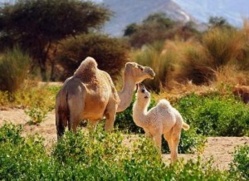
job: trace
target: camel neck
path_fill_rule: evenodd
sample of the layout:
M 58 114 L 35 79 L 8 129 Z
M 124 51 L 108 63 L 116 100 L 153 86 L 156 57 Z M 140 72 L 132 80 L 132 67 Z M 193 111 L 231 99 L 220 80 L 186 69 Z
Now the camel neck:
M 135 88 L 135 84 L 134 80 L 130 77 L 129 76 L 125 76 L 123 80 L 123 87 L 121 91 L 119 92 L 118 93 L 120 100 L 120 102 L 118 106 L 117 112 L 121 112 L 125 110 L 130 104 L 132 101 L 133 96 L 133 92 Z
M 137 101 L 135 101 L 133 107 L 133 119 L 136 125 L 140 127 L 146 127 L 147 125 L 146 121 L 144 120 L 146 120 L 147 112 L 148 112 L 147 109 L 147 105 L 143 105 Z

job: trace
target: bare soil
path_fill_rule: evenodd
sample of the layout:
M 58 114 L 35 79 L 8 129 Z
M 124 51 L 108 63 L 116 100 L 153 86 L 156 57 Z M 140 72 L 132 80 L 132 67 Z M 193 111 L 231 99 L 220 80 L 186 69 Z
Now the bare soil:
M 179 157 L 185 160 L 192 159 L 196 159 L 199 155 L 203 160 L 207 160 L 212 158 L 214 162 L 214 167 L 224 170 L 228 169 L 230 164 L 233 159 L 233 154 L 236 148 L 236 147 L 244 145 L 249 144 L 249 137 L 209 137 L 205 145 L 203 152 L 198 154 L 180 154 Z M 44 122 L 39 125 L 30 125 L 26 124 L 29 118 L 24 112 L 24 110 L 20 109 L 8 109 L 4 110 L 0 110 L 0 127 L 6 122 L 10 122 L 14 124 L 22 124 L 24 128 L 24 135 L 34 134 L 38 134 L 44 137 L 45 141 L 45 146 L 49 148 L 56 140 L 55 116 L 54 112 L 50 112 L 47 116 Z M 163 158 L 166 162 L 170 159 L 170 155 L 164 153 Z

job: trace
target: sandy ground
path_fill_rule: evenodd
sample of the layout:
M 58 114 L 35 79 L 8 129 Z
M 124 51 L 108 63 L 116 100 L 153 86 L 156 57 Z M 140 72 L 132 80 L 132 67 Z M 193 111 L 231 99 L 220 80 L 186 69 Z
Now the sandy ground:
M 198 155 L 204 160 L 212 158 L 214 161 L 214 167 L 221 169 L 228 169 L 231 162 L 233 158 L 233 154 L 237 146 L 241 146 L 249 143 L 249 137 L 209 137 L 207 141 L 203 152 Z M 24 124 L 24 134 L 32 134 L 37 133 L 45 138 L 45 145 L 48 147 L 56 141 L 56 137 L 55 120 L 54 112 L 49 113 L 46 118 L 44 122 L 43 122 L 38 126 L 25 124 L 30 119 L 24 112 L 24 110 L 20 109 L 9 109 L 5 110 L 0 110 L 0 127 L 6 122 L 10 122 L 14 124 Z M 180 154 L 179 157 L 185 160 L 191 159 L 195 159 L 199 156 L 196 154 Z M 170 155 L 166 154 L 162 156 L 166 161 L 170 159 Z

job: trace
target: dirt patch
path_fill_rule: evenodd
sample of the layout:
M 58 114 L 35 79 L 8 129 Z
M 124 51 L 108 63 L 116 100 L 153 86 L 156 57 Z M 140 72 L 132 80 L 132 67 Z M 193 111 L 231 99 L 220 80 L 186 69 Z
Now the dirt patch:
M 198 155 L 205 160 L 212 158 L 214 162 L 214 167 L 224 170 L 224 169 L 228 169 L 231 162 L 233 158 L 233 154 L 237 146 L 248 145 L 249 143 L 249 137 L 208 137 L 207 141 L 203 152 Z M 9 109 L 5 110 L 0 110 L 0 127 L 6 122 L 10 122 L 14 124 L 20 124 L 24 125 L 24 135 L 34 134 L 38 134 L 44 137 L 46 147 L 50 147 L 56 140 L 55 115 L 54 112 L 50 112 L 47 116 L 44 122 L 42 122 L 39 126 L 26 124 L 29 118 L 24 112 L 24 110 L 20 109 Z M 179 157 L 185 160 L 191 159 L 195 159 L 199 156 L 196 154 L 180 154 Z M 170 155 L 166 154 L 162 156 L 165 161 L 169 161 Z

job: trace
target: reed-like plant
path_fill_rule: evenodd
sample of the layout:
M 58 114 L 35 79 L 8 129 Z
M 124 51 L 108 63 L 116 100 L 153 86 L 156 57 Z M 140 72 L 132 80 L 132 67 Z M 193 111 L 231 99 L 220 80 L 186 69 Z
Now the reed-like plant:
M 213 28 L 215 29 L 211 29 L 204 34 L 202 38 L 202 44 L 206 49 L 210 55 L 210 60 L 215 68 L 226 65 L 228 63 L 233 60 L 236 60 L 239 55 L 241 54 L 245 44 L 243 32 L 239 31 L 235 29 L 227 28 Z
M 29 71 L 30 59 L 28 55 L 24 53 L 18 48 L 13 48 L 12 50 L 8 50 L 0 56 L 0 90 L 3 91 L 14 92 L 19 89 L 22 84 L 27 76 Z

